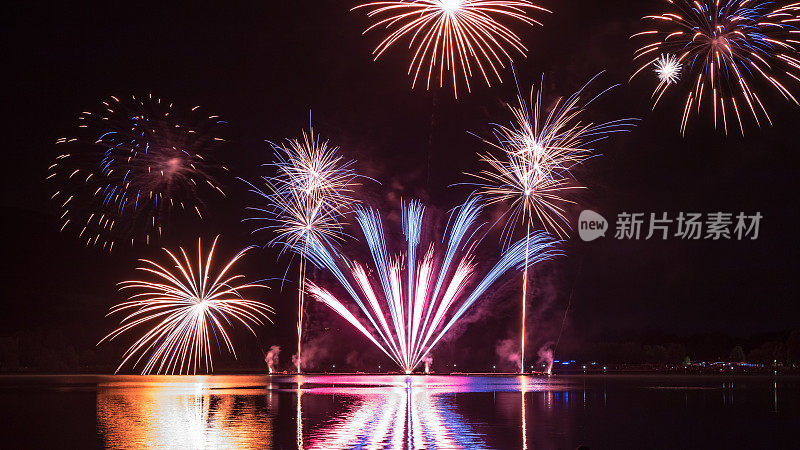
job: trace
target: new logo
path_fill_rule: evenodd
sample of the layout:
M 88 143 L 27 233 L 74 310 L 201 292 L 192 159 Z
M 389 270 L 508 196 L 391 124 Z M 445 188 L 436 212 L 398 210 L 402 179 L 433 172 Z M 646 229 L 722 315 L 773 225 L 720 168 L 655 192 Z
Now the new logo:
M 587 242 L 592 241 L 600 237 L 604 237 L 606 232 L 608 229 L 608 222 L 603 216 L 591 210 L 583 210 L 580 214 L 578 222 L 578 229 L 580 237 L 582 240 Z

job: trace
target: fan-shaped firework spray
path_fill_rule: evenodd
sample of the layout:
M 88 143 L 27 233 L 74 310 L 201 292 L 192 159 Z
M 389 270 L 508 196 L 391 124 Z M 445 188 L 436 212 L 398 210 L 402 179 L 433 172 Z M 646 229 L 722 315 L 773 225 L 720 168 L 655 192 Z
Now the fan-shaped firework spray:
M 479 241 L 474 237 L 480 225 L 476 222 L 483 207 L 480 198 L 474 195 L 451 217 L 449 229 L 442 245 L 437 242 L 422 243 L 420 234 L 424 223 L 424 208 L 418 201 L 403 204 L 403 229 L 407 246 L 406 255 L 393 257 L 389 255 L 380 216 L 373 210 L 361 207 L 357 208 L 356 215 L 374 263 L 372 268 L 331 251 L 323 242 L 314 241 L 307 256 L 317 266 L 328 270 L 338 281 L 369 322 L 361 320 L 331 291 L 313 283 L 308 283 L 308 292 L 319 301 L 323 302 L 357 329 L 408 373 L 414 370 L 438 342 L 496 280 L 509 270 L 521 270 L 525 261 L 532 265 L 560 254 L 555 248 L 557 242 L 544 232 L 534 233 L 511 245 L 500 257 L 497 263 L 482 277 L 478 274 L 479 265 L 475 260 L 474 250 Z

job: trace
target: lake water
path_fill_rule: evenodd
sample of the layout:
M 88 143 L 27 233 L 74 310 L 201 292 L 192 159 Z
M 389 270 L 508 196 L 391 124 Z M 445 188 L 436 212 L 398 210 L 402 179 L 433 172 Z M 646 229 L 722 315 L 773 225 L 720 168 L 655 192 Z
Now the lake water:
M 290 376 L 79 376 L 0 376 L 0 448 L 297 448 L 320 449 L 368 448 L 573 449 L 583 444 L 591 449 L 622 448 L 800 448 L 800 377 L 762 376 L 648 376 L 616 375 L 532 377 L 504 376 L 369 376 L 360 375 Z

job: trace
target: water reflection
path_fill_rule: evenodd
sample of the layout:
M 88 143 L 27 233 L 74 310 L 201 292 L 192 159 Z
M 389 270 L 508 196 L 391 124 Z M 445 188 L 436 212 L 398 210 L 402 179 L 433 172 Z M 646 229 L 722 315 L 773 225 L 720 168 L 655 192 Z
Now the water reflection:
M 520 418 L 514 419 L 511 428 L 521 430 L 522 448 L 528 448 L 527 423 L 528 410 L 527 397 L 536 392 L 555 395 L 557 404 L 560 387 L 548 381 L 522 377 L 468 377 L 346 376 L 253 377 L 116 377 L 112 381 L 98 383 L 96 402 L 98 429 L 107 447 L 190 448 L 295 447 L 299 449 L 364 448 L 425 448 L 430 449 L 489 448 L 485 436 L 477 428 L 485 423 L 457 412 L 458 395 L 481 393 L 520 395 Z M 272 436 L 277 418 L 292 416 L 294 423 L 293 442 Z M 294 403 L 290 415 L 280 409 L 280 397 L 293 397 Z
M 273 440 L 273 418 L 268 405 L 257 401 L 261 397 L 231 395 L 227 393 L 217 394 L 205 383 L 170 383 L 135 387 L 123 387 L 116 385 L 99 386 L 97 396 L 97 414 L 98 428 L 108 448 L 225 448 L 270 447 Z
M 410 383 L 404 387 L 365 388 L 346 396 L 350 406 L 345 413 L 312 431 L 308 439 L 306 449 L 374 448 L 455 449 L 466 448 L 478 449 L 486 447 L 482 435 L 476 432 L 464 417 L 456 412 L 453 403 L 443 390 L 433 387 L 417 386 Z
M 303 429 L 302 422 L 302 397 L 303 393 L 301 387 L 302 389 L 302 375 L 298 376 L 296 395 L 296 402 L 297 406 L 296 415 L 296 429 L 297 449 L 304 449 Z
M 725 378 L 679 377 L 554 377 L 550 378 L 457 376 L 310 376 L 112 377 L 61 380 L 53 392 L 74 388 L 75 395 L 92 395 L 90 414 L 96 423 L 103 446 L 117 448 L 278 448 L 288 449 L 405 448 L 451 449 L 462 448 L 574 448 L 583 444 L 593 447 L 622 442 L 620 435 L 608 430 L 650 427 L 641 412 L 643 407 L 661 423 L 670 423 L 672 427 L 692 427 L 701 422 L 706 446 L 719 442 L 740 443 L 713 426 L 714 411 L 735 410 L 730 420 L 739 428 L 755 424 L 763 429 L 783 429 L 775 425 L 800 416 L 798 381 L 782 382 L 773 379 L 748 378 L 741 382 Z M 676 445 L 694 443 L 668 432 L 627 433 L 627 447 L 651 448 L 667 441 Z M 780 443 L 781 435 L 761 434 L 758 443 Z M 59 412 L 61 401 L 54 393 L 54 402 L 37 410 Z M 18 412 L 21 399 L 7 408 Z M 762 413 L 774 410 L 769 418 Z M 764 448 L 771 445 L 749 445 Z
M 528 450 L 527 435 L 527 424 L 526 417 L 527 419 L 526 400 L 526 395 L 528 388 L 527 377 L 520 377 L 521 410 L 521 414 L 522 422 L 521 426 L 522 438 L 522 450 Z
M 773 403 L 774 409 L 773 407 L 773 412 L 777 413 L 778 411 L 778 397 L 777 386 L 777 382 L 773 382 Z

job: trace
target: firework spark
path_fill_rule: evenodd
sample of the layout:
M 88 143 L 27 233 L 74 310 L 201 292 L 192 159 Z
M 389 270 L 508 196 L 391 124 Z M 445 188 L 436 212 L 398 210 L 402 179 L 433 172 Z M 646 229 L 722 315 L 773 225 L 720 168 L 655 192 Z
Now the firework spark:
M 343 238 L 341 219 L 343 213 L 355 203 L 352 194 L 357 176 L 353 168 L 354 161 L 344 159 L 339 152 L 339 148 L 330 145 L 310 128 L 307 134 L 304 130 L 302 139 L 288 139 L 281 145 L 272 144 L 276 161 L 273 165 L 277 170 L 277 176 L 263 178 L 265 188 L 259 188 L 249 182 L 250 190 L 266 202 L 266 207 L 248 207 L 255 215 L 245 220 L 267 221 L 267 225 L 258 227 L 253 231 L 272 230 L 276 235 L 269 243 L 282 245 L 284 250 L 290 250 L 300 255 L 298 302 L 298 316 L 297 331 L 298 335 L 297 364 L 298 373 L 302 371 L 301 349 L 304 307 L 305 260 L 309 242 L 331 242 Z
M 599 74 L 567 99 L 559 98 L 548 112 L 543 105 L 541 88 L 535 93 L 531 90 L 532 110 L 520 94 L 517 105 L 506 105 L 513 118 L 509 125 L 495 125 L 494 130 L 494 140 L 483 140 L 500 152 L 499 156 L 490 152 L 480 156 L 481 161 L 487 164 L 488 168 L 472 176 L 478 179 L 478 188 L 488 199 L 489 203 L 502 203 L 510 205 L 505 213 L 508 217 L 504 231 L 506 243 L 510 241 L 517 223 L 521 220 L 526 228 L 526 235 L 530 234 L 531 225 L 537 221 L 545 228 L 560 236 L 566 235 L 569 227 L 565 206 L 574 202 L 565 197 L 568 192 L 581 187 L 576 183 L 572 173 L 574 167 L 593 155 L 592 145 L 614 133 L 626 131 L 633 126 L 635 119 L 623 119 L 597 124 L 582 121 L 586 107 L 612 87 L 584 102 L 584 90 Z M 527 275 L 528 261 L 526 256 L 524 263 L 522 287 L 521 341 L 520 370 L 524 369 L 526 305 L 528 279 Z
M 658 77 L 661 83 L 668 84 L 674 84 L 678 82 L 682 68 L 682 64 L 678 62 L 677 57 L 671 54 L 662 54 L 656 61 L 654 64 L 654 70 Z
M 487 84 L 491 86 L 491 77 L 500 80 L 499 69 L 512 60 L 511 53 L 527 54 L 527 49 L 518 35 L 503 22 L 514 21 L 529 25 L 542 24 L 527 15 L 531 11 L 551 12 L 526 0 L 415 0 L 409 1 L 396 0 L 368 2 L 352 9 L 367 9 L 367 16 L 376 20 L 364 33 L 377 28 L 383 28 L 389 33 L 372 52 L 376 60 L 386 51 L 405 39 L 413 53 L 408 71 L 413 77 L 412 88 L 421 76 L 425 77 L 427 90 L 438 70 L 439 86 L 443 85 L 446 71 L 451 75 L 454 95 L 458 97 L 459 75 L 470 92 L 470 78 L 478 71 Z
M 241 291 L 263 285 L 239 282 L 244 275 L 229 275 L 229 271 L 250 248 L 241 251 L 217 271 L 211 269 L 218 237 L 214 241 L 204 262 L 201 243 L 198 239 L 196 269 L 192 269 L 192 262 L 184 249 L 180 248 L 180 257 L 164 248 L 176 270 L 172 272 L 164 266 L 150 260 L 141 260 L 145 265 L 137 269 L 154 276 L 156 281 L 134 280 L 120 282 L 120 290 L 134 290 L 129 300 L 111 308 L 109 314 L 126 313 L 119 327 L 99 342 L 109 341 L 147 325 L 152 326 L 125 352 L 117 372 L 130 360 L 134 367 L 145 361 L 141 374 L 160 373 L 196 373 L 198 368 L 213 371 L 212 346 L 218 346 L 221 337 L 228 352 L 236 356 L 227 328 L 238 322 L 255 335 L 252 326 L 264 324 L 263 319 L 271 321 L 268 314 L 273 312 L 271 307 L 260 302 L 243 298 Z
M 770 86 L 787 100 L 798 103 L 787 83 L 800 81 L 800 60 L 797 52 L 799 43 L 797 39 L 800 7 L 800 2 L 784 6 L 760 0 L 668 0 L 671 9 L 665 14 L 646 16 L 642 19 L 652 23 L 652 28 L 633 35 L 647 40 L 635 53 L 634 60 L 643 62 L 632 78 L 650 65 L 658 69 L 661 59 L 653 56 L 660 52 L 677 55 L 674 63 L 684 65 L 691 84 L 685 101 L 680 132 L 685 133 L 689 117 L 694 109 L 698 115 L 702 104 L 710 102 L 715 128 L 721 123 L 726 133 L 728 128 L 728 114 L 732 112 L 737 119 L 740 131 L 744 133 L 742 114 L 750 114 L 760 127 L 762 116 L 771 124 L 771 119 L 758 92 L 760 85 Z M 653 92 L 654 108 L 673 83 L 662 79 Z
M 150 96 L 131 98 L 112 97 L 102 102 L 101 110 L 83 112 L 78 119 L 78 137 L 60 138 L 57 143 L 69 147 L 69 152 L 61 154 L 48 169 L 47 179 L 55 184 L 52 200 L 59 206 L 61 229 L 74 228 L 86 245 L 97 245 L 110 250 L 117 240 L 143 241 L 148 245 L 152 239 L 161 237 L 172 209 L 189 210 L 201 217 L 203 206 L 200 196 L 203 188 L 225 195 L 211 175 L 217 169 L 228 170 L 210 163 L 208 157 L 216 145 L 224 140 L 216 135 L 223 122 L 216 116 L 203 116 L 197 106 L 184 114 L 175 111 L 172 104 Z
M 405 256 L 389 256 L 380 216 L 374 210 L 358 207 L 356 216 L 372 256 L 374 266 L 371 271 L 363 264 L 333 253 L 323 244 L 318 242 L 311 246 L 308 257 L 316 266 L 330 271 L 357 305 L 369 323 L 361 321 L 331 292 L 313 283 L 308 283 L 308 292 L 316 299 L 327 305 L 357 329 L 407 372 L 412 372 L 445 334 L 498 278 L 509 270 L 522 268 L 523 261 L 529 260 L 531 265 L 561 254 L 555 248 L 556 242 L 545 233 L 533 233 L 511 246 L 501 255 L 499 260 L 483 278 L 478 278 L 478 264 L 475 259 L 474 249 L 478 242 L 474 236 L 480 226 L 477 222 L 482 206 L 480 197 L 474 196 L 461 206 L 451 221 L 445 247 L 431 241 L 420 257 L 416 256 L 421 243 L 424 207 L 416 201 L 403 204 L 403 227 L 407 248 Z

